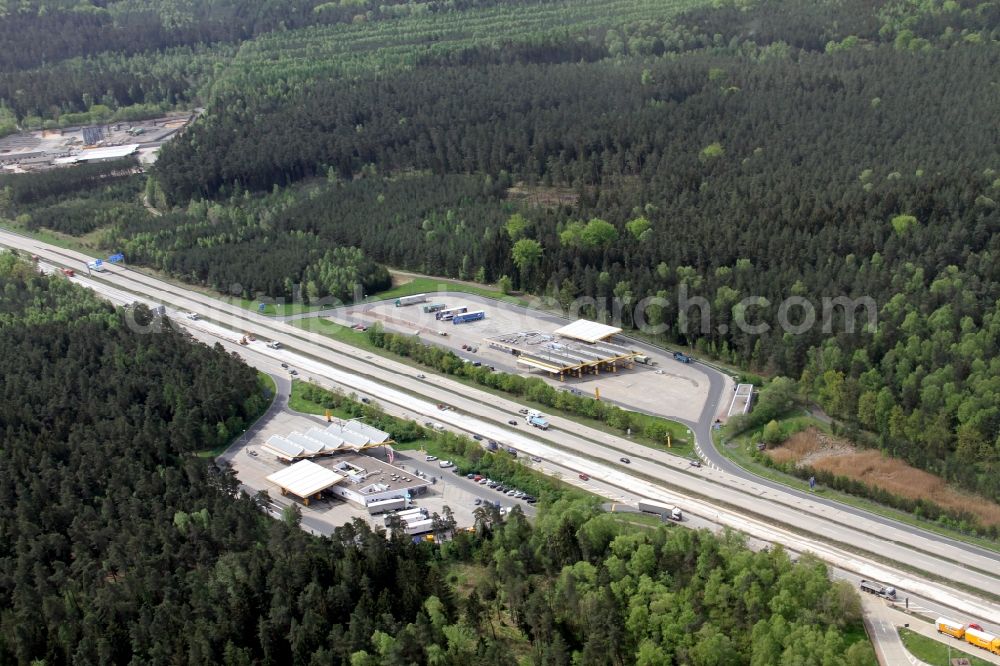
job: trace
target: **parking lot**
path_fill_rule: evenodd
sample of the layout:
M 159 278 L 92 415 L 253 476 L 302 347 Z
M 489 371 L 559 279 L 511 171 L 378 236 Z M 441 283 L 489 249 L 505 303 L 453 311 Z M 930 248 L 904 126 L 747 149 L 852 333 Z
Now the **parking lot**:
M 303 432 L 313 427 L 327 425 L 324 418 L 285 411 L 276 413 L 231 459 L 231 463 L 240 481 L 252 492 L 263 490 L 268 493 L 275 513 L 288 506 L 295 505 L 301 510 L 303 525 L 320 534 L 330 534 L 335 528 L 359 518 L 374 528 L 384 528 L 384 515 L 370 516 L 366 509 L 326 493 L 322 500 L 313 500 L 307 508 L 299 499 L 283 495 L 266 477 L 288 465 L 273 456 L 261 451 L 260 446 L 273 434 L 284 435 L 293 431 Z M 429 491 L 413 498 L 413 506 L 426 508 L 429 514 L 443 515 L 445 505 L 450 508 L 459 528 L 470 527 L 475 523 L 473 513 L 477 506 L 476 500 L 495 500 L 507 508 L 519 503 L 527 515 L 534 515 L 534 508 L 524 502 L 499 493 L 453 472 L 453 468 L 441 469 L 439 460 L 426 461 L 423 453 L 412 451 L 396 451 L 393 463 L 396 467 L 431 480 Z M 365 454 L 385 462 L 385 451 L 380 447 L 368 450 Z
M 563 387 L 593 396 L 598 389 L 602 398 L 650 413 L 693 421 L 697 421 L 709 390 L 707 378 L 693 365 L 676 361 L 667 353 L 647 353 L 653 363 L 649 365 L 637 364 L 631 369 L 623 369 L 613 373 L 587 374 L 580 378 L 567 377 L 563 382 L 542 371 L 528 372 L 517 365 L 515 356 L 492 348 L 483 342 L 485 338 L 525 331 L 550 333 L 566 322 L 556 322 L 552 316 L 498 301 L 464 293 L 439 292 L 428 295 L 428 303 L 396 307 L 392 300 L 345 308 L 330 319 L 339 323 L 382 323 L 386 330 L 418 335 L 426 341 L 452 350 L 459 356 L 503 371 L 540 377 L 554 386 Z M 423 313 L 423 305 L 442 302 L 449 308 L 465 306 L 471 311 L 482 310 L 487 313 L 484 320 L 460 324 L 435 320 L 435 313 Z M 628 346 L 628 341 L 619 336 L 615 342 Z

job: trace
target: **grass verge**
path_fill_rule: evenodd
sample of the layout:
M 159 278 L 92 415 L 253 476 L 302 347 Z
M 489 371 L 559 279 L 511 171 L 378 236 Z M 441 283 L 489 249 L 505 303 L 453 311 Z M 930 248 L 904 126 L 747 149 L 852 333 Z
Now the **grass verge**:
M 948 638 L 942 639 L 955 641 L 957 645 L 949 645 L 905 628 L 899 628 L 899 635 L 906 649 L 915 657 L 929 664 L 950 664 L 949 658 L 956 658 L 963 657 L 969 660 L 971 666 L 991 666 L 990 662 L 977 657 L 974 653 L 967 652 L 959 648 L 974 647 Z
M 340 342 L 360 348 L 373 354 L 412 366 L 415 371 L 440 373 L 417 362 L 410 357 L 397 354 L 375 346 L 365 333 L 322 319 L 308 319 L 291 322 L 294 326 L 329 337 Z M 444 376 L 471 388 L 516 402 L 531 409 L 554 414 L 589 428 L 620 437 L 627 434 L 599 420 L 555 409 L 551 406 L 530 400 L 522 396 L 513 395 L 503 390 L 483 385 L 466 376 L 449 374 Z M 633 416 L 641 426 L 656 421 L 664 423 L 671 436 L 671 446 L 634 433 L 629 439 L 647 447 L 681 457 L 694 458 L 693 439 L 687 427 L 675 421 L 633 411 Z
M 399 298 L 405 296 L 442 291 L 450 291 L 466 293 L 528 307 L 531 301 L 513 295 L 503 294 L 497 289 L 484 286 L 480 287 L 466 282 L 451 280 L 444 278 L 425 276 L 412 276 L 412 280 L 391 288 L 391 289 L 368 296 L 366 302 Z M 406 277 L 411 277 L 407 272 Z

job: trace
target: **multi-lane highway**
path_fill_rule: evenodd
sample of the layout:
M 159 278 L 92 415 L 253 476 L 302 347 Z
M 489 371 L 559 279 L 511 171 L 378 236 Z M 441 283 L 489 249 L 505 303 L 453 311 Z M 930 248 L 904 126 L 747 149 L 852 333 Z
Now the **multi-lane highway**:
M 888 578 L 901 587 L 985 620 L 1000 618 L 998 606 L 978 595 L 932 582 L 925 576 L 898 571 L 870 554 L 1000 596 L 994 573 L 999 568 L 997 555 L 860 512 L 846 512 L 838 505 L 828 505 L 806 497 L 719 470 L 692 471 L 674 457 L 554 416 L 554 430 L 525 434 L 505 424 L 519 405 L 507 399 L 479 392 L 444 377 L 417 379 L 413 368 L 379 357 L 373 358 L 356 349 L 280 323 L 177 286 L 117 266 L 92 280 L 81 276 L 78 280 L 119 301 L 139 296 L 200 313 L 202 322 L 181 321 L 221 339 L 236 340 L 245 330 L 283 343 L 288 350 L 265 350 L 273 358 L 285 359 L 310 375 L 323 377 L 377 398 L 400 409 L 471 432 L 478 432 L 631 493 L 681 504 L 685 509 L 769 541 L 778 541 L 797 551 L 810 550 L 837 565 L 873 578 Z M 54 264 L 78 268 L 87 257 L 2 232 L 0 242 L 37 254 Z M 704 450 L 711 433 L 693 424 Z M 435 406 L 439 401 L 454 406 L 455 411 L 440 412 Z M 617 460 L 627 454 L 633 461 L 627 468 Z M 710 426 L 714 411 L 710 411 L 706 426 Z

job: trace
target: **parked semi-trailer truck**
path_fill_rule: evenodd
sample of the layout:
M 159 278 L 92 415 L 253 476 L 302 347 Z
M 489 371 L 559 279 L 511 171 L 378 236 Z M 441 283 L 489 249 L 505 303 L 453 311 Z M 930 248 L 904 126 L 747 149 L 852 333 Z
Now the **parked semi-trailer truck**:
M 435 313 L 445 309 L 446 305 L 442 303 L 435 304 L 429 304 L 422 307 L 424 313 Z
M 485 311 L 476 311 L 455 315 L 452 320 L 452 323 L 456 325 L 485 319 Z
M 404 525 L 408 519 L 414 519 L 414 517 L 419 517 L 419 519 L 426 518 L 427 512 L 425 508 L 414 508 L 395 512 L 385 516 L 384 521 L 385 526 L 389 527 L 393 518 L 398 518 Z
M 681 509 L 672 505 L 652 500 L 640 500 L 638 507 L 640 511 L 659 515 L 663 519 L 669 519 L 677 521 L 683 521 L 683 515 Z
M 373 515 L 406 508 L 406 498 L 392 498 L 392 499 L 378 500 L 367 504 L 368 514 Z
M 434 522 L 431 518 L 418 521 L 410 522 L 406 523 L 404 530 L 407 535 L 414 535 L 421 534 L 432 531 Z
M 435 312 L 435 318 L 438 320 L 450 321 L 456 315 L 467 312 L 468 308 L 465 306 L 453 307 L 455 308 L 443 309 Z
M 426 302 L 427 298 L 425 293 L 397 298 L 394 306 L 399 307 Z

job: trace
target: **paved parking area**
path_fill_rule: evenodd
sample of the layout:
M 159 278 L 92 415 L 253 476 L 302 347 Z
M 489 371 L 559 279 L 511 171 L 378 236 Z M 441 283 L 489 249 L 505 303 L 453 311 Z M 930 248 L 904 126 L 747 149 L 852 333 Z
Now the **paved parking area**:
M 271 455 L 260 451 L 259 446 L 274 434 L 287 434 L 293 431 L 303 432 L 312 427 L 326 425 L 326 418 L 286 411 L 278 411 L 238 449 L 230 451 L 229 460 L 239 479 L 251 492 L 266 491 L 270 497 L 275 514 L 288 505 L 297 505 L 302 512 L 303 524 L 316 533 L 329 534 L 337 527 L 348 523 L 358 517 L 374 527 L 384 527 L 384 516 L 369 516 L 366 510 L 339 498 L 331 498 L 312 502 L 308 507 L 295 498 L 281 495 L 280 490 L 265 478 L 288 465 Z M 409 472 L 418 473 L 433 481 L 427 492 L 414 498 L 413 506 L 427 508 L 429 513 L 443 515 L 445 505 L 451 509 L 458 527 L 471 527 L 474 523 L 475 499 L 480 498 L 498 499 L 503 506 L 521 505 L 526 514 L 534 515 L 534 509 L 523 502 L 499 494 L 441 467 L 439 461 L 426 462 L 421 452 L 397 451 L 393 464 Z M 385 454 L 382 448 L 376 448 L 364 453 L 385 462 Z
M 554 316 L 503 302 L 463 293 L 439 292 L 428 296 L 428 303 L 444 303 L 448 308 L 466 306 L 470 311 L 485 310 L 487 319 L 461 324 L 437 321 L 433 313 L 423 313 L 423 303 L 396 308 L 392 300 L 344 308 L 329 318 L 339 323 L 380 322 L 388 330 L 419 335 L 426 341 L 452 350 L 461 357 L 476 361 L 503 371 L 540 377 L 554 386 L 572 388 L 593 396 L 598 389 L 602 398 L 654 414 L 692 421 L 698 421 L 709 391 L 708 378 L 693 365 L 680 363 L 667 354 L 648 353 L 654 365 L 635 364 L 634 368 L 598 375 L 585 375 L 581 378 L 568 378 L 562 382 L 542 372 L 527 372 L 516 365 L 516 358 L 510 354 L 488 347 L 484 342 L 485 338 L 522 331 L 539 331 L 550 333 L 566 323 Z M 619 337 L 615 342 L 629 346 L 628 342 Z M 474 347 L 476 352 L 461 349 L 463 345 Z

